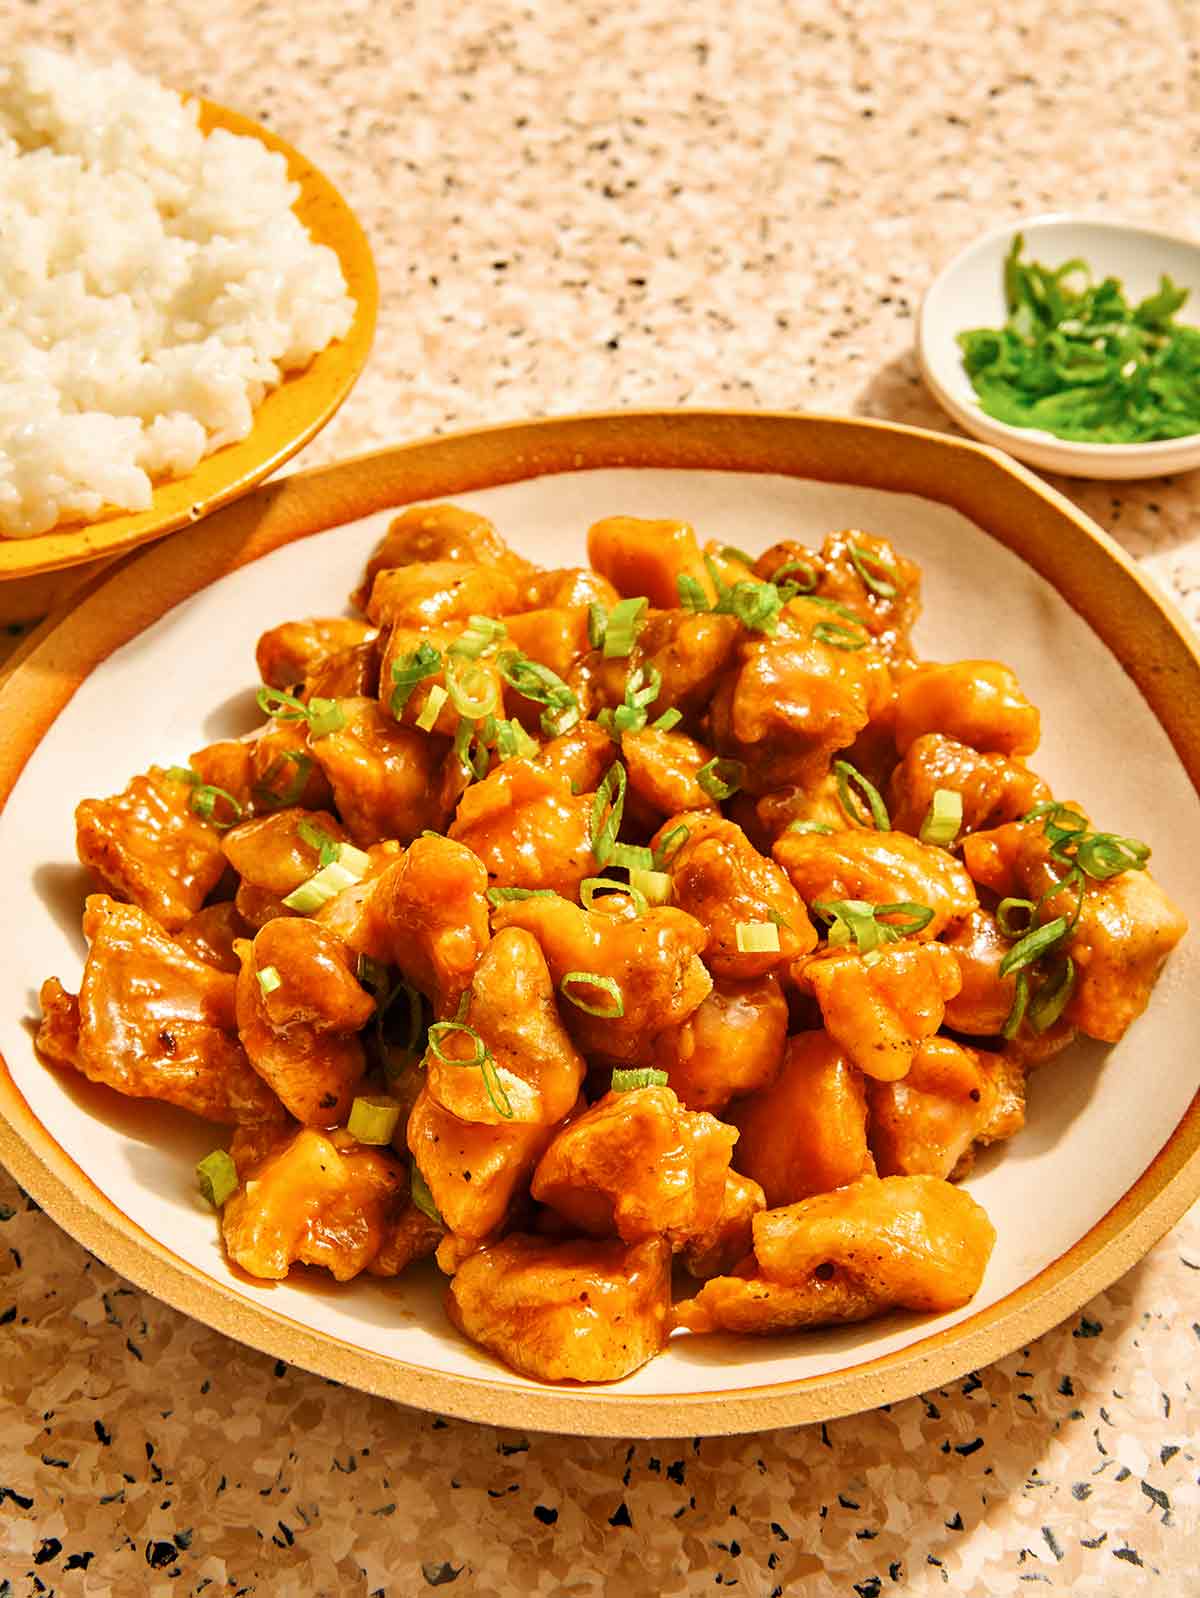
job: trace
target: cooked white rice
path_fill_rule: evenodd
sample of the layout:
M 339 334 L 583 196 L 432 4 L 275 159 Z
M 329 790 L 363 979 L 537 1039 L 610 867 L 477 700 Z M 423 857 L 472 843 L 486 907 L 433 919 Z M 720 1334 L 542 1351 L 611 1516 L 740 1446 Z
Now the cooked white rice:
M 94 518 L 106 505 L 139 511 L 150 504 L 153 478 L 186 473 L 206 454 L 246 435 L 263 394 L 349 328 L 354 309 L 335 253 L 313 242 L 291 208 L 299 190 L 287 177 L 285 160 L 252 138 L 198 131 L 196 106 L 122 64 L 96 69 L 47 50 L 29 48 L 0 67 L 0 533 L 17 538 L 44 532 L 60 521 Z

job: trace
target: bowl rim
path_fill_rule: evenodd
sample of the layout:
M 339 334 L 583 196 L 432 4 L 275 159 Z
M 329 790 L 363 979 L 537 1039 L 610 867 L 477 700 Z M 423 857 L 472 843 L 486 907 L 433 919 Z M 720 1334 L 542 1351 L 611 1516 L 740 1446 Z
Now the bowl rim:
M 254 139 L 286 160 L 289 180 L 300 187 L 293 207 L 313 239 L 336 253 L 355 305 L 354 318 L 345 336 L 317 352 L 307 366 L 287 376 L 259 402 L 249 434 L 203 457 L 191 472 L 154 483 L 151 505 L 144 511 L 113 510 L 90 522 L 64 523 L 31 537 L 0 536 L 0 583 L 15 582 L 118 556 L 196 522 L 248 491 L 287 461 L 327 425 L 358 382 L 373 342 L 378 312 L 378 281 L 369 241 L 352 208 L 332 182 L 290 143 L 248 116 L 185 91 L 182 98 L 199 106 L 199 126 L 207 133 L 218 129 Z M 302 399 L 299 425 L 294 425 L 289 414 Z
M 940 269 L 924 293 L 917 317 L 916 344 L 921 373 L 936 399 L 958 422 L 1019 455 L 1022 444 L 1043 454 L 1052 450 L 1093 471 L 1107 461 L 1145 465 L 1147 477 L 1178 468 L 1179 458 L 1200 455 L 1200 427 L 1194 432 L 1171 439 L 1119 444 L 1067 440 L 1042 428 L 1023 428 L 1001 421 L 984 411 L 973 391 L 961 396 L 952 391 L 930 350 L 934 320 L 943 320 L 937 311 L 937 296 L 943 296 L 951 278 L 969 258 L 993 244 L 1049 226 L 1091 226 L 1113 234 L 1131 235 L 1155 242 L 1181 246 L 1195 254 L 1200 269 L 1200 241 L 1169 230 L 1081 212 L 1053 211 L 999 224 L 965 244 Z
M 1189 713 L 1200 686 L 1200 649 L 1185 620 L 1102 530 L 1067 499 L 996 449 L 918 428 L 850 417 L 707 409 L 601 412 L 509 424 L 421 440 L 266 484 L 213 517 L 192 538 L 154 544 L 98 574 L 26 640 L 0 687 L 0 717 L 11 732 L 0 744 L 0 806 L 56 716 L 83 680 L 109 653 L 211 582 L 286 544 L 379 511 L 550 474 L 611 467 L 650 467 L 780 474 L 916 494 L 955 507 L 1045 577 L 1119 659 L 1164 728 L 1194 788 L 1200 793 L 1200 720 Z M 821 1420 L 911 1396 L 996 1360 L 1062 1321 L 1134 1264 L 1200 1195 L 1200 1090 L 1154 1159 L 1114 1206 L 1059 1258 L 993 1305 L 893 1353 L 856 1362 L 836 1372 L 722 1392 L 629 1396 L 594 1387 L 495 1385 L 488 1378 L 432 1372 L 312 1330 L 217 1281 L 144 1231 L 91 1182 L 33 1114 L 0 1056 L 0 1160 L 51 1216 L 105 1263 L 176 1309 L 273 1356 L 397 1401 L 474 1421 L 580 1435 L 659 1437 L 737 1433 Z

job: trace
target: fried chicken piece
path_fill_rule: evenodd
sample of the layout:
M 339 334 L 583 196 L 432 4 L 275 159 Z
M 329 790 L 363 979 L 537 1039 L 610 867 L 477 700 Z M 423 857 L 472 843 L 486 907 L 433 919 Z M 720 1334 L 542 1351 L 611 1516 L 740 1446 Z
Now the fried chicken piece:
M 253 936 L 253 930 L 241 916 L 232 901 L 223 901 L 205 907 L 192 916 L 175 935 L 175 942 L 189 954 L 220 971 L 236 976 L 241 967 L 234 946 L 236 942 Z
M 914 935 L 920 940 L 935 940 L 946 927 L 965 918 L 978 903 L 972 879 L 960 863 L 945 850 L 926 845 L 902 832 L 849 829 L 831 834 L 784 833 L 771 851 L 806 904 L 853 899 L 875 905 L 914 903 L 933 910 L 932 920 Z
M 759 579 L 788 581 L 787 566 L 792 566 L 791 578 L 803 584 L 811 572 L 815 582 L 814 593 L 850 609 L 860 618 L 878 644 L 891 659 L 904 662 L 911 654 L 910 632 L 920 612 L 920 568 L 898 552 L 889 540 L 855 529 L 849 529 L 828 534 L 819 553 L 791 539 L 775 544 L 756 560 L 753 571 Z
M 526 612 L 548 609 L 586 607 L 596 603 L 610 608 L 620 597 L 615 587 L 599 572 L 587 567 L 573 567 L 533 571 L 521 587 L 521 607 Z
M 956 956 L 941 943 L 918 943 L 907 939 L 882 946 L 866 958 L 853 947 L 829 951 L 804 963 L 797 974 L 802 985 L 809 987 L 817 999 L 825 1028 L 855 1066 L 874 1079 L 893 1081 L 906 1074 L 921 1043 L 934 1035 L 942 1024 L 946 1002 L 958 992 L 961 979 Z
M 613 762 L 616 752 L 612 737 L 594 721 L 582 720 L 568 732 L 546 743 L 535 758 L 535 763 L 541 768 L 565 778 L 575 794 L 594 793 Z
M 1005 756 L 1025 756 L 1034 753 L 1040 740 L 1040 714 L 1023 692 L 1011 668 L 990 660 L 967 660 L 944 664 L 929 664 L 909 674 L 898 684 L 894 741 L 902 757 L 921 736 L 935 732 L 984 753 L 993 752 Z
M 783 1063 L 788 1025 L 788 1006 L 776 975 L 768 974 L 745 981 L 717 978 L 712 990 L 687 1020 L 675 1028 L 658 1033 L 646 1056 L 659 1068 L 667 1070 L 672 1088 L 686 1108 L 721 1113 L 730 1101 L 768 1086 L 776 1077 Z
M 532 1197 L 553 1209 L 580 1231 L 600 1237 L 616 1234 L 629 1244 L 661 1233 L 676 1251 L 694 1237 L 713 1230 L 721 1216 L 730 1155 L 738 1133 L 708 1113 L 684 1110 L 670 1087 L 650 1086 L 605 1095 L 557 1134 L 537 1166 L 531 1186 Z
M 521 580 L 534 570 L 529 562 L 511 551 L 486 517 L 449 503 L 411 507 L 396 517 L 370 557 L 362 581 L 350 599 L 357 609 L 364 612 L 377 574 L 387 569 L 431 562 L 456 562 L 497 566 Z
M 251 1067 L 237 1037 L 235 1011 L 235 979 L 183 949 L 144 911 L 98 894 L 87 899 L 82 927 L 91 944 L 77 1001 L 52 977 L 42 988 L 45 1019 L 37 1041 L 45 1055 L 131 1097 L 160 1099 L 210 1120 L 229 1124 L 281 1120 L 284 1112 L 276 1096 Z
M 529 610 L 509 615 L 505 618 L 508 636 L 507 645 L 567 680 L 574 666 L 591 651 L 588 624 L 589 611 L 586 604 Z M 511 701 L 512 713 L 527 709 L 532 730 L 542 709 L 509 688 L 505 698 Z
M 400 859 L 381 874 L 366 899 L 365 952 L 399 968 L 404 978 L 433 1001 L 438 1017 L 452 1016 L 490 940 L 486 869 L 476 856 L 462 844 L 443 837 L 423 836 L 416 839 Z
M 675 1306 L 675 1323 L 695 1332 L 771 1333 L 866 1319 L 897 1307 L 938 1314 L 965 1305 L 979 1289 L 996 1234 L 983 1209 L 962 1189 L 928 1175 L 869 1178 L 783 1208 L 770 1209 L 754 1217 L 756 1274 L 713 1278 L 695 1298 Z
M 958 962 L 961 984 L 959 992 L 946 999 L 944 1024 L 956 1031 L 972 1035 L 988 1036 L 1000 1033 L 1011 1010 L 1015 998 L 1016 976 L 1000 977 L 1000 965 L 1014 942 L 1003 935 L 992 913 L 977 906 L 963 921 L 946 932 L 943 945 L 951 950 Z
M 621 743 L 622 756 L 626 767 L 630 792 L 651 815 L 655 826 L 665 817 L 692 811 L 718 811 L 717 803 L 697 779 L 698 772 L 713 760 L 712 751 L 686 734 L 649 725 L 640 731 L 624 733 Z
M 177 931 L 201 906 L 222 875 L 225 863 L 218 830 L 192 808 L 195 787 L 154 766 L 147 773 L 133 778 L 122 793 L 105 799 L 84 799 L 75 810 L 77 852 L 81 863 L 90 868 L 113 897 L 130 902 L 154 917 L 168 931 Z
M 320 863 L 320 848 L 301 835 L 300 826 L 337 844 L 350 842 L 342 824 L 329 811 L 307 811 L 294 806 L 241 823 L 223 835 L 222 845 L 226 858 L 240 879 L 235 903 L 238 911 L 254 929 L 274 918 L 293 914 L 282 901 L 318 871 Z
M 452 1321 L 466 1336 L 494 1353 L 519 1373 L 541 1381 L 613 1382 L 632 1373 L 656 1354 L 665 1342 L 670 1304 L 670 1249 L 662 1238 L 648 1238 L 634 1245 L 595 1240 L 555 1242 L 524 1234 L 514 1234 L 477 1252 L 461 1264 L 447 1291 L 447 1309 Z
M 615 516 L 599 520 L 589 529 L 587 541 L 589 559 L 593 567 L 612 583 L 618 593 L 630 597 L 647 597 L 651 606 L 665 611 L 680 605 L 677 577 L 685 575 L 699 582 L 710 602 L 715 596 L 693 528 L 686 522 Z
M 862 1075 L 828 1034 L 820 1030 L 800 1033 L 789 1039 L 782 1069 L 771 1084 L 730 1106 L 727 1117 L 742 1132 L 734 1154 L 734 1165 L 761 1187 L 770 1206 L 782 1205 L 853 1182 L 874 1169 L 866 1137 L 867 1103 Z
M 358 619 L 335 617 L 288 621 L 270 629 L 261 636 L 256 647 L 256 663 L 262 682 L 281 691 L 302 683 L 320 663 L 373 637 L 373 629 Z
M 930 810 L 936 790 L 944 789 L 961 794 L 963 809 L 960 835 L 1013 821 L 1051 796 L 1049 787 L 1019 759 L 1010 759 L 998 753 L 984 754 L 939 733 L 927 733 L 913 741 L 891 777 L 890 809 L 893 828 L 917 835 Z
M 948 1178 L 960 1167 L 978 1137 L 991 1142 L 1014 1134 L 1024 1123 L 1023 1072 L 1001 1057 L 965 1049 L 948 1038 L 932 1037 L 921 1045 L 906 1076 L 900 1081 L 870 1081 L 867 1086 L 870 1116 L 869 1139 L 879 1175 L 925 1175 Z
M 551 889 L 574 899 L 583 880 L 601 872 L 591 846 L 592 793 L 572 794 L 569 780 L 530 759 L 515 758 L 502 762 L 485 778 L 466 789 L 447 835 L 473 851 L 483 863 L 493 884 L 534 889 Z
M 760 1186 L 750 1178 L 731 1170 L 726 1173 L 725 1190 L 720 1215 L 711 1227 L 689 1239 L 682 1250 L 682 1257 L 689 1274 L 699 1281 L 731 1272 L 751 1251 L 753 1239 L 752 1226 L 754 1216 L 766 1208 L 766 1199 Z
M 361 848 L 392 838 L 406 844 L 424 831 L 443 828 L 448 818 L 435 793 L 438 769 L 446 751 L 445 741 L 396 724 L 375 700 L 347 698 L 339 702 L 346 721 L 341 728 L 313 742 L 312 753 L 331 786 L 338 813 L 354 842 Z
M 501 568 L 455 561 L 434 561 L 381 570 L 374 580 L 366 606 L 367 617 L 378 627 L 397 625 L 420 628 L 437 628 L 456 621 L 464 624 L 471 615 L 503 616 L 517 607 L 518 585 L 514 578 Z

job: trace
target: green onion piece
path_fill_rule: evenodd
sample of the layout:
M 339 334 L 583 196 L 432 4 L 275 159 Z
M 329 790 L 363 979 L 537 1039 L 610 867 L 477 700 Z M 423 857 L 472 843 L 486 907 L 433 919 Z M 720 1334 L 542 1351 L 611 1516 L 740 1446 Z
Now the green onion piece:
M 682 714 L 679 709 L 672 707 L 662 713 L 652 724 L 652 729 L 666 732 L 674 729 L 682 720 Z
M 773 573 L 770 580 L 779 588 L 781 597 L 785 603 L 793 597 L 811 595 L 816 588 L 819 578 L 819 571 L 815 564 L 799 559 L 783 562 Z M 803 573 L 799 578 L 791 577 L 791 573 Z
M 308 708 L 299 698 L 288 692 L 264 685 L 259 687 L 256 693 L 256 702 L 262 713 L 279 721 L 289 722 L 307 719 Z
M 1011 1041 L 1017 1034 L 1025 1015 L 1029 998 L 1028 978 L 1025 971 L 1021 971 L 1016 979 L 1013 1003 L 1001 1030 L 1004 1038 Z
M 720 554 L 723 559 L 740 563 L 750 568 L 755 565 L 755 557 L 735 546 L 726 543 L 720 547 Z
M 814 901 L 810 908 L 830 923 L 827 939 L 829 948 L 847 947 L 853 940 L 861 954 L 869 953 L 894 935 L 876 920 L 875 905 L 865 901 L 844 900 L 840 901 Z
M 392 664 L 393 691 L 390 702 L 390 709 L 393 716 L 398 720 L 412 693 L 420 682 L 439 673 L 444 668 L 441 652 L 426 641 L 422 641 L 416 650 L 406 654 Z
M 736 945 L 738 952 L 747 953 L 780 952 L 779 928 L 775 923 L 769 922 L 737 922 L 735 929 Z
M 799 820 L 790 823 L 785 830 L 788 833 L 830 835 L 836 830 L 828 824 L 819 821 L 809 820 Z
M 868 638 L 867 633 L 856 633 L 843 624 L 822 622 L 817 622 L 812 631 L 813 640 L 846 652 L 856 652 L 867 646 Z
M 462 717 L 454 736 L 453 753 L 462 764 L 472 780 L 481 780 L 488 775 L 490 767 L 490 752 L 471 719 Z
M 647 597 L 621 599 L 609 612 L 603 646 L 603 654 L 606 659 L 623 658 L 628 657 L 632 650 L 649 604 Z
M 792 930 L 792 924 L 789 918 L 781 912 L 773 908 L 768 908 L 766 913 L 769 921 L 777 927 L 787 930 Z
M 471 661 L 466 672 L 460 674 L 457 661 L 447 661 L 445 672 L 446 690 L 455 709 L 460 716 L 478 721 L 494 713 L 499 705 L 499 692 L 494 676 Z
M 389 1095 L 365 1095 L 354 1098 L 347 1124 L 347 1130 L 359 1143 L 371 1145 L 389 1145 L 400 1118 L 401 1104 Z
M 744 783 L 746 771 L 743 763 L 738 760 L 716 757 L 701 768 L 696 774 L 696 780 L 704 791 L 712 798 L 718 801 L 726 800 L 741 789 Z
M 502 1118 L 508 1120 L 513 1119 L 515 1113 L 502 1083 L 492 1054 L 488 1050 L 480 1066 L 486 1090 L 493 1107 Z
M 1013 939 L 1019 938 L 1029 931 L 1035 918 L 1037 908 L 1032 900 L 1006 896 L 998 905 L 995 914 L 998 927 L 1004 936 Z
M 258 982 L 264 997 L 277 990 L 282 985 L 282 980 L 276 966 L 269 965 L 256 972 Z
M 730 611 L 747 629 L 772 635 L 777 631 L 778 619 L 784 603 L 780 591 L 773 583 L 744 580 L 734 585 L 728 592 L 725 601 L 714 609 Z
M 612 1073 L 610 1092 L 619 1093 L 655 1086 L 667 1086 L 669 1082 L 668 1072 L 653 1068 L 615 1068 Z
M 466 630 L 448 647 L 447 654 L 473 660 L 493 651 L 507 638 L 506 624 L 496 619 L 482 615 L 470 615 Z
M 531 889 L 519 887 L 491 887 L 486 890 L 486 895 L 490 903 L 497 907 L 504 903 L 536 898 L 561 897 L 554 889 Z
M 920 842 L 946 848 L 953 843 L 962 825 L 963 811 L 962 795 L 959 791 L 938 787 L 933 793 L 931 805 L 921 826 L 918 834 Z
M 1067 917 L 1059 916 L 1025 934 L 1006 954 L 999 967 L 999 975 L 1003 977 L 1023 970 L 1034 963 L 1063 940 L 1070 930 Z
M 417 729 L 428 732 L 433 730 L 441 711 L 449 696 L 446 688 L 439 684 L 434 684 L 430 689 L 425 704 L 415 722 Z
M 513 719 L 498 721 L 495 734 L 495 747 L 501 761 L 516 757 L 528 758 L 538 754 L 539 744 L 525 730 L 519 721 Z
M 615 878 L 605 877 L 591 877 L 584 879 L 580 885 L 579 895 L 582 906 L 589 911 L 593 910 L 596 893 L 602 890 L 612 890 L 629 896 L 633 899 L 635 909 L 639 915 L 644 913 L 648 906 L 644 893 L 632 883 L 632 874 L 630 882 L 624 883 Z
M 340 844 L 337 858 L 321 868 L 282 901 L 285 906 L 302 914 L 310 914 L 343 891 L 361 881 L 369 865 L 369 856 L 348 844 Z
M 559 984 L 560 992 L 575 1006 L 588 1014 L 606 1019 L 616 1019 L 625 1015 L 622 991 L 616 981 L 609 977 L 583 971 L 573 971 L 565 974 Z M 598 988 L 609 996 L 612 1002 L 609 1008 L 595 1005 L 569 990 L 575 984 Z
M 613 726 L 618 734 L 640 730 L 645 727 L 647 720 L 646 707 L 656 699 L 661 688 L 662 679 L 659 671 L 651 665 L 647 667 L 637 666 L 626 680 L 623 704 L 617 707 L 612 716 Z
M 640 893 L 648 907 L 669 904 L 673 897 L 673 880 L 669 874 L 655 869 L 634 867 L 629 869 L 630 888 L 635 893 Z
M 1107 880 L 1128 870 L 1145 870 L 1151 852 L 1150 847 L 1137 839 L 1106 833 L 1091 833 L 1079 839 L 1074 856 L 1075 861 L 1086 874 L 1096 880 Z
M 429 1027 L 428 1046 L 440 1062 L 446 1065 L 480 1067 L 490 1051 L 477 1031 L 461 1020 L 438 1021 Z M 458 1059 L 446 1054 L 442 1047 L 442 1039 L 452 1033 L 460 1033 L 472 1038 L 473 1052 L 471 1058 L 466 1060 Z
M 301 801 L 315 763 L 311 756 L 296 750 L 287 750 L 271 763 L 261 782 L 255 785 L 253 792 L 256 804 L 262 809 L 275 810 L 291 807 Z M 294 777 L 285 790 L 280 794 L 272 785 L 288 764 L 294 765 L 296 769 Z
M 167 768 L 164 774 L 168 779 L 185 783 L 193 787 L 199 783 L 199 775 L 189 767 L 174 765 Z
M 214 1208 L 220 1209 L 237 1188 L 239 1183 L 236 1165 L 227 1151 L 219 1149 L 212 1152 L 199 1161 L 195 1168 L 201 1193 Z
M 410 1191 L 413 1204 L 432 1221 L 439 1225 L 446 1225 L 434 1202 L 431 1192 L 415 1160 L 410 1165 Z
M 199 784 L 193 787 L 189 799 L 190 809 L 218 831 L 228 830 L 243 816 L 243 806 L 234 796 L 222 788 L 209 784 Z M 233 810 L 232 819 L 219 819 L 214 812 L 219 801 L 227 803 Z
M 314 696 L 307 702 L 307 714 L 310 740 L 317 740 L 342 729 L 347 721 L 345 715 L 336 699 Z
M 679 823 L 665 834 L 658 848 L 653 855 L 654 869 L 660 871 L 687 841 L 690 837 L 690 830 L 684 823 Z
M 630 870 L 654 870 L 654 854 L 648 847 L 631 845 L 618 842 L 613 845 L 606 864 Z
M 337 860 L 341 845 L 319 826 L 305 818 L 298 823 L 296 830 L 301 840 L 318 852 L 318 866 L 323 867 Z
M 833 769 L 836 780 L 838 798 L 846 815 L 855 825 L 865 828 L 872 826 L 879 831 L 891 831 L 890 818 L 882 797 L 872 783 L 848 761 L 834 761 Z
M 1061 1016 L 1074 991 L 1076 976 L 1075 963 L 1066 955 L 1056 971 L 1039 990 L 1028 1006 L 1027 1014 L 1029 1022 L 1034 1031 L 1040 1034 L 1048 1030 Z
M 867 588 L 879 598 L 893 598 L 898 591 L 898 574 L 895 568 L 860 544 L 850 543 L 848 552 L 854 568 Z
M 514 650 L 499 656 L 498 666 L 504 681 L 522 696 L 547 706 L 547 712 L 542 715 L 542 725 L 551 737 L 563 732 L 580 719 L 577 697 L 571 688 L 550 669 Z
M 915 934 L 928 926 L 933 919 L 935 913 L 931 907 L 911 902 L 902 902 L 875 906 L 875 917 L 886 937 L 898 938 Z
M 709 612 L 710 607 L 708 596 L 702 584 L 693 576 L 686 574 L 677 574 L 676 584 L 681 607 L 693 613 Z
M 588 613 L 587 624 L 589 643 L 593 649 L 601 649 L 604 644 L 608 619 L 608 608 L 599 602 L 594 602 L 588 605 Z
M 608 864 L 613 852 L 623 813 L 627 780 L 625 768 L 617 760 L 609 769 L 594 796 L 590 821 L 590 835 L 593 855 L 602 867 Z

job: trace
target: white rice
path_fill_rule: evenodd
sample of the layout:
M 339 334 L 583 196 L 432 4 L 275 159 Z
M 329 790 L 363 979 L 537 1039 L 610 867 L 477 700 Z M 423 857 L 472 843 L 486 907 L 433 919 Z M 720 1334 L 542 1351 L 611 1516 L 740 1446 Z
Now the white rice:
M 313 242 L 291 208 L 300 190 L 287 177 L 285 160 L 251 138 L 198 131 L 196 106 L 122 64 L 96 69 L 47 50 L 29 48 L 0 66 L 0 535 L 38 535 L 64 520 L 93 519 L 104 507 L 144 510 L 151 502 L 152 479 L 187 473 L 209 452 L 246 436 L 263 394 L 350 328 L 354 309 L 335 253 Z

